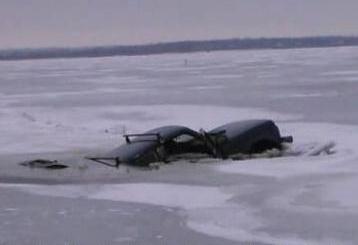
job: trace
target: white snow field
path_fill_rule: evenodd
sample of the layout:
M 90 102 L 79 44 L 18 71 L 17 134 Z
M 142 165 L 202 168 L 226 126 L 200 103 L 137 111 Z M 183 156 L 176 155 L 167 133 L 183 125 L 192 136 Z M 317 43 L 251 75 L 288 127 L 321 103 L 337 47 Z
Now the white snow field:
M 0 63 L 0 244 L 321 244 L 358 244 L 358 117 L 358 48 L 345 48 L 243 51 L 84 59 L 32 60 Z M 276 122 L 283 135 L 293 135 L 295 143 L 287 150 L 299 154 L 275 158 L 260 158 L 240 161 L 207 159 L 194 163 L 182 161 L 160 166 L 158 170 L 142 170 L 127 168 L 114 169 L 83 160 L 84 156 L 110 150 L 123 142 L 122 133 L 138 133 L 161 125 L 174 124 L 189 126 L 194 129 L 209 129 L 228 122 L 255 118 L 269 118 Z M 16 163 L 40 157 L 56 158 L 69 164 L 70 168 L 63 170 L 28 169 Z M 333 154 L 309 155 L 314 149 L 330 142 L 334 143 Z

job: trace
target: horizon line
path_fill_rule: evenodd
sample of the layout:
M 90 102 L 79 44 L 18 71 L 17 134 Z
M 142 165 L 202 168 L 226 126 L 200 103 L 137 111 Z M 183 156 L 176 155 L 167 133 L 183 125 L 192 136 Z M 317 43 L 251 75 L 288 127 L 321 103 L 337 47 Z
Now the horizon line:
M 135 45 L 109 45 L 95 46 L 73 47 L 58 47 L 36 48 L 27 48 L 0 50 L 0 61 L 11 60 L 46 59 L 71 58 L 89 58 L 102 57 L 125 56 L 154 55 L 173 53 L 213 52 L 215 51 L 236 50 L 283 49 L 311 48 L 351 46 L 358 46 L 358 36 L 335 36 L 318 36 L 296 37 L 274 37 L 270 38 L 266 37 L 258 38 L 238 38 L 222 39 L 200 40 L 194 40 L 167 42 L 163 42 Z
M 185 43 L 208 42 L 224 41 L 255 40 L 263 40 L 268 39 L 272 40 L 287 39 L 299 39 L 322 38 L 358 38 L 358 35 L 308 35 L 306 36 L 291 36 L 261 37 L 240 37 L 224 38 L 202 39 L 191 39 L 172 41 L 163 41 L 151 42 L 135 44 L 102 44 L 104 45 L 98 44 L 89 45 L 69 46 L 54 46 L 32 47 L 24 47 L 10 48 L 0 49 L 0 52 L 15 51 L 31 51 L 50 50 L 48 49 L 56 50 L 67 49 L 65 50 L 76 49 L 83 49 L 115 47 L 139 47 L 160 45 L 173 44 Z

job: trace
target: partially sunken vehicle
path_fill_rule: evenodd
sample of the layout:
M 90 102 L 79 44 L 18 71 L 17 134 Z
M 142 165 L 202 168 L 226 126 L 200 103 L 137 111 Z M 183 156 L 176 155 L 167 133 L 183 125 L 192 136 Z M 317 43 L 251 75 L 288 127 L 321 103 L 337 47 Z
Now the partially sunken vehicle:
M 278 127 L 270 120 L 246 120 L 226 124 L 207 132 L 203 130 L 197 132 L 184 126 L 167 126 L 156 128 L 142 134 L 130 134 L 124 135 L 126 143 L 108 153 L 100 157 L 87 157 L 91 160 L 115 167 L 124 164 L 135 166 L 148 166 L 152 163 L 157 162 L 169 162 L 172 157 L 178 155 L 191 153 L 198 154 L 204 154 L 209 157 L 225 159 L 238 154 L 248 154 L 259 153 L 274 148 L 281 149 L 284 142 L 293 142 L 292 136 L 285 137 L 281 137 Z
M 165 126 L 156 128 L 141 134 L 128 134 L 124 135 L 126 143 L 108 153 L 103 157 L 89 157 L 87 158 L 110 166 L 114 166 L 118 167 L 122 163 L 135 166 L 147 166 L 153 162 L 168 162 L 168 156 L 186 153 L 206 153 L 210 154 L 210 147 L 206 145 L 203 136 L 199 133 L 186 127 L 180 126 Z

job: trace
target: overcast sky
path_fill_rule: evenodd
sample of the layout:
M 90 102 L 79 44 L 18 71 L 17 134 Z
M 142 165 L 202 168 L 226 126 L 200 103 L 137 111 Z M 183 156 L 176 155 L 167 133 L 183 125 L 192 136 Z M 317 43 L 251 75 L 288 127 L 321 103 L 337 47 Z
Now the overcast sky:
M 0 0 L 0 48 L 64 46 L 78 46 L 120 44 L 133 44 L 182 40 L 210 39 L 215 38 L 288 36 L 327 35 L 358 35 L 358 0 Z

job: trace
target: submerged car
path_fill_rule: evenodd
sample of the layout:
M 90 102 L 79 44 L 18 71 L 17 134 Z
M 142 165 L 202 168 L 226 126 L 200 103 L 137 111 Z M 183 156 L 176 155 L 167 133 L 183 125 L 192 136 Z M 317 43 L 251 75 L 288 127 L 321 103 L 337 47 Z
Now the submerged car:
M 226 124 L 207 132 L 203 130 L 197 132 L 184 126 L 167 126 L 156 128 L 142 134 L 130 134 L 124 135 L 126 143 L 106 154 L 100 157 L 88 157 L 88 159 L 102 163 L 110 166 L 117 167 L 122 164 L 137 166 L 148 166 L 154 162 L 169 162 L 171 157 L 177 155 L 190 153 L 199 154 L 205 154 L 210 157 L 225 159 L 239 153 L 247 154 L 263 152 L 263 151 L 274 148 L 281 149 L 283 142 L 293 142 L 292 136 L 285 137 L 281 137 L 278 127 L 270 120 L 246 120 Z
M 196 153 L 200 152 L 209 154 L 210 147 L 206 145 L 203 137 L 200 133 L 183 126 L 164 126 L 162 127 L 156 128 L 141 134 L 128 134 L 124 135 L 126 143 L 108 153 L 103 157 L 89 157 L 87 158 L 110 166 L 118 166 L 123 163 L 136 166 L 147 166 L 153 162 L 167 162 L 168 156 L 185 153 Z

